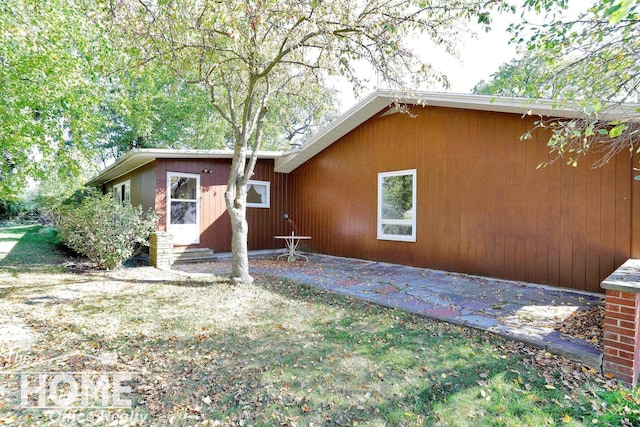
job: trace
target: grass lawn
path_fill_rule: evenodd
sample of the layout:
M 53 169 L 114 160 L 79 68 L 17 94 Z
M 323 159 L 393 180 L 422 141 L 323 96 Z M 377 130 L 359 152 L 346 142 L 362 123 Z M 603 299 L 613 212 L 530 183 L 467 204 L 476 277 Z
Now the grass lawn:
M 37 227 L 0 229 L 2 249 L 13 239 L 20 239 L 12 248 L 26 248 L 23 256 L 9 249 L 0 265 L 0 425 L 121 425 L 388 426 L 467 426 L 640 425 L 640 393 L 617 387 L 614 381 L 579 365 L 547 353 L 482 332 L 438 322 L 344 297 L 300 284 L 269 277 L 257 277 L 253 286 L 230 287 L 224 277 L 190 277 L 144 267 L 105 272 L 70 273 L 63 270 L 57 255 L 50 250 L 55 239 Z M 64 373 L 80 385 L 83 373 L 95 378 L 105 372 L 107 378 L 115 372 L 127 372 L 124 408 L 105 409 L 99 393 L 83 401 L 72 398 L 88 388 L 73 389 L 72 380 L 54 383 L 53 376 Z M 51 406 L 68 397 L 67 409 L 34 407 Z M 46 390 L 36 390 L 39 381 L 48 386 Z
M 62 271 L 59 265 L 62 260 L 59 254 L 55 249 L 59 242 L 55 229 L 48 227 L 42 227 L 38 225 L 16 225 L 12 226 L 0 226 L 0 270 L 6 270 L 13 269 L 16 271 L 40 271 L 44 270 L 53 271 Z

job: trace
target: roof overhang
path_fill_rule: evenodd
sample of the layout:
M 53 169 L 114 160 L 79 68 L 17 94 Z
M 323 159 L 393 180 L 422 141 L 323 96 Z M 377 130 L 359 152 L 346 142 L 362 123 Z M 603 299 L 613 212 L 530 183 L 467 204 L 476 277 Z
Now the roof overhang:
M 566 118 L 576 118 L 582 114 L 579 110 L 569 108 L 551 100 L 541 100 L 533 101 L 527 98 L 504 97 L 480 95 L 425 92 L 402 93 L 393 91 L 379 90 L 364 98 L 352 108 L 327 125 L 303 144 L 299 150 L 276 159 L 275 164 L 275 172 L 290 173 L 345 135 L 381 111 L 395 104 L 430 106 L 519 114 L 525 115 Z M 606 120 L 632 116 L 638 116 L 638 109 L 640 105 L 634 104 L 616 105 L 613 109 L 599 115 L 601 119 Z
M 133 149 L 119 159 L 114 163 L 102 171 L 86 184 L 92 186 L 97 186 L 116 179 L 126 174 L 158 159 L 233 159 L 233 151 L 229 150 L 195 150 L 187 149 L 183 150 L 165 149 Z M 258 159 L 277 159 L 287 153 L 280 151 L 262 151 L 258 153 Z

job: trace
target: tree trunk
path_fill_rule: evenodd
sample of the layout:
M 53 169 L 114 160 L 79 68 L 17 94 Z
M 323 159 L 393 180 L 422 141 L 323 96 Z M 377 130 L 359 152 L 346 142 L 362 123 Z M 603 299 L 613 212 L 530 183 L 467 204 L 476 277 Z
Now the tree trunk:
M 227 188 L 225 192 L 225 202 L 230 216 L 232 231 L 232 263 L 231 284 L 236 285 L 253 283 L 253 279 L 249 273 L 248 246 L 248 223 L 246 219 L 246 189 L 243 177 L 244 168 L 246 164 L 245 151 L 241 146 L 239 153 L 232 163 L 231 173 Z
M 254 88 L 258 77 L 252 74 L 248 90 L 249 95 L 245 101 L 241 126 L 234 126 L 235 132 L 235 139 L 234 152 L 229 179 L 225 195 L 227 210 L 230 215 L 232 230 L 232 267 L 231 284 L 253 284 L 253 279 L 249 273 L 248 246 L 248 223 L 246 219 L 246 199 L 247 195 L 246 186 L 249 179 L 253 174 L 257 159 L 257 153 L 261 144 L 264 119 L 267 111 L 266 106 L 268 96 L 264 95 L 260 101 L 261 107 L 252 119 L 255 92 Z M 247 159 L 248 139 L 252 133 L 255 142 L 249 159 Z M 237 123 L 235 114 L 232 113 L 230 123 Z M 233 111 L 233 100 L 230 96 L 230 110 Z M 229 93 L 234 92 L 230 88 Z
M 246 218 L 246 209 L 235 207 L 228 210 L 230 214 L 232 229 L 232 265 L 231 282 L 233 285 L 244 284 L 249 284 L 253 283 L 253 279 L 249 272 L 248 247 L 247 243 L 248 231 L 248 224 Z

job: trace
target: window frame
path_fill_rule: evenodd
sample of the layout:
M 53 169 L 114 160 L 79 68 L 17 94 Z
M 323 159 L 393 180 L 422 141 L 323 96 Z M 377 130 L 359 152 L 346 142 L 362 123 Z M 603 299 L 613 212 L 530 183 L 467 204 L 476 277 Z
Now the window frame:
M 248 192 L 250 185 L 260 185 L 266 187 L 266 201 L 262 203 L 254 203 L 246 202 L 246 207 L 257 208 L 270 208 L 270 181 L 252 180 L 247 181 L 246 191 Z
M 131 204 L 131 180 L 127 180 L 113 185 L 112 192 L 113 197 L 115 202 L 124 205 Z M 116 194 L 118 194 L 118 198 L 116 200 Z
M 416 242 L 417 214 L 417 169 L 402 170 L 378 173 L 378 189 L 377 212 L 377 239 L 382 240 Z M 382 217 L 383 185 L 385 178 L 397 176 L 404 176 L 407 175 L 412 175 L 412 206 L 413 214 L 411 219 L 385 219 Z M 409 235 L 389 234 L 384 232 L 384 225 L 410 225 L 412 233 Z

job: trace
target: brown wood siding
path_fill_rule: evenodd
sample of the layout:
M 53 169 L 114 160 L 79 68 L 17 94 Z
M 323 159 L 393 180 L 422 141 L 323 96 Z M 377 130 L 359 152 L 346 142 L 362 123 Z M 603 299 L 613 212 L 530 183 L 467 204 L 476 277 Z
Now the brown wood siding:
M 321 253 L 477 274 L 599 292 L 599 283 L 632 254 L 632 211 L 633 215 L 634 256 L 640 256 L 640 183 L 633 181 L 632 163 L 628 155 L 621 155 L 600 169 L 591 168 L 596 157 L 583 158 L 577 167 L 566 166 L 562 159 L 547 167 L 537 168 L 550 159 L 546 143 L 550 133 L 542 129 L 534 131 L 531 140 L 520 141 L 520 136 L 533 127 L 534 118 L 524 118 L 520 115 L 428 107 L 412 109 L 416 117 L 400 114 L 379 116 L 367 121 L 290 174 L 289 212 L 298 233 L 310 235 L 309 249 Z M 417 243 L 377 240 L 377 173 L 405 169 L 417 169 Z
M 636 258 L 640 258 L 640 181 L 635 179 L 636 176 L 640 176 L 640 170 L 635 169 L 633 172 L 634 179 L 632 183 L 632 210 L 631 214 L 632 216 L 631 257 Z M 637 168 L 640 163 L 640 154 L 635 153 L 632 160 L 632 165 Z
M 155 172 L 155 165 L 146 165 L 138 169 L 139 173 L 131 181 L 131 192 L 132 204 L 135 206 L 141 205 L 144 209 L 154 208 L 155 200 L 154 192 L 155 190 L 154 182 Z
M 112 192 L 114 185 L 120 184 L 126 181 L 130 181 L 131 187 L 131 204 L 134 206 L 140 206 L 146 210 L 154 207 L 154 193 L 155 165 L 152 163 L 143 166 L 127 174 L 107 183 L 103 187 L 104 194 L 108 194 Z
M 163 159 L 156 161 L 155 183 L 156 193 L 155 209 L 160 214 L 159 229 L 166 230 L 166 187 L 167 172 L 200 174 L 201 197 L 200 204 L 200 219 L 201 231 L 200 244 L 193 247 L 204 247 L 212 249 L 216 252 L 229 252 L 231 248 L 231 226 L 224 199 L 224 195 L 230 171 L 230 159 L 184 160 Z M 247 220 L 249 225 L 248 246 L 250 250 L 277 248 L 282 247 L 282 242 L 275 240 L 273 236 L 290 232 L 287 223 L 283 218 L 286 193 L 285 188 L 287 176 L 273 172 L 273 160 L 258 160 L 252 179 L 271 182 L 270 208 L 247 208 Z M 203 169 L 211 169 L 213 173 L 203 173 Z

